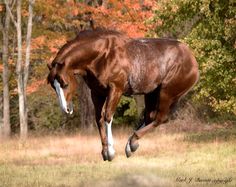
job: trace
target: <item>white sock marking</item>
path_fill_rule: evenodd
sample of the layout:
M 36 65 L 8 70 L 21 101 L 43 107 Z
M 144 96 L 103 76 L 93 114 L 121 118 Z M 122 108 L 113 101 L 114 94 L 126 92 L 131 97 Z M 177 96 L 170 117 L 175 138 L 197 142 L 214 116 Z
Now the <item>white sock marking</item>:
M 113 147 L 114 143 L 112 135 L 112 129 L 111 129 L 113 118 L 112 116 L 110 123 L 106 122 L 105 121 L 106 129 L 107 140 L 108 146 L 108 151 L 110 154 L 114 154 L 115 152 L 114 148 Z

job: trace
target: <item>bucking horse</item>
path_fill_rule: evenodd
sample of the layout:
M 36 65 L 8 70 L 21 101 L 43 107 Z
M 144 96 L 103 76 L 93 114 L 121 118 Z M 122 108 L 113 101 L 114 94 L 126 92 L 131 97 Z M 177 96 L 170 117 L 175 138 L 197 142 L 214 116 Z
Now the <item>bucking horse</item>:
M 129 158 L 139 147 L 138 140 L 147 133 L 166 121 L 171 110 L 177 103 L 195 84 L 199 78 L 198 64 L 190 49 L 183 43 L 177 40 L 171 39 L 141 38 L 131 38 L 120 32 L 112 30 L 100 29 L 81 31 L 73 40 L 69 41 L 60 49 L 55 58 L 48 66 L 50 71 L 47 79 L 58 96 L 61 107 L 65 113 L 72 114 L 73 111 L 72 98 L 79 89 L 76 77 L 78 75 L 82 76 L 88 86 L 91 90 L 91 96 L 95 109 L 96 121 L 100 136 L 102 145 L 102 156 L 104 161 L 110 161 L 115 157 L 115 152 L 112 134 L 112 120 L 117 106 L 123 94 L 127 95 L 144 94 L 145 106 L 143 121 L 128 139 L 125 149 L 126 155 Z

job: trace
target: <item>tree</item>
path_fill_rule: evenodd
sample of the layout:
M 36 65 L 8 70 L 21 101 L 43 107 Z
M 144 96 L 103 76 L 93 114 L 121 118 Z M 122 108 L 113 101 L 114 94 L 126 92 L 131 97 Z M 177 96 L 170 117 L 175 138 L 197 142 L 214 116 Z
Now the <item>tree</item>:
M 4 9 L 5 13 L 5 16 L 0 17 L 4 20 L 3 24 L 0 20 L 0 26 L 2 33 L 2 51 L 3 71 L 2 77 L 3 83 L 3 120 L 1 130 L 2 131 L 0 134 L 3 138 L 7 138 L 9 137 L 11 132 L 10 117 L 10 106 L 9 87 L 9 77 L 8 58 L 9 49 L 8 51 L 9 36 L 8 38 L 9 32 L 10 20 L 10 16 L 9 12 Z
M 209 106 L 215 111 L 236 114 L 236 87 L 234 86 L 236 82 L 235 76 L 236 72 L 236 45 L 235 41 L 236 35 L 236 23 L 235 16 L 236 12 L 234 0 L 218 0 L 214 1 L 210 0 L 173 0 L 171 1 L 159 1 L 160 5 L 154 16 L 150 21 L 151 23 L 156 25 L 148 35 L 169 36 L 181 39 L 192 47 L 199 63 L 201 73 L 199 82 L 197 85 L 194 99 L 199 101 L 203 104 L 207 104 Z
M 79 92 L 78 96 L 79 100 L 79 110 L 80 122 L 80 126 L 82 129 L 86 129 L 90 131 L 91 131 L 96 123 L 95 116 L 95 112 L 93 103 L 91 97 L 91 92 L 90 90 L 83 79 L 80 76 L 79 81 Z M 80 29 L 94 29 L 93 21 L 90 14 L 86 15 L 86 13 L 84 18 L 82 18 L 84 22 L 84 25 L 81 25 L 82 28 Z
M 82 129 L 86 129 L 90 131 L 93 129 L 96 121 L 95 120 L 95 112 L 93 104 L 91 98 L 91 92 L 90 90 L 82 78 L 80 78 L 79 81 L 79 106 L 80 126 Z
M 3 137 L 3 113 L 2 115 L 3 103 L 2 105 L 3 101 L 2 103 L 3 99 L 2 94 L 0 94 L 0 139 L 4 138 Z
M 20 124 L 20 128 L 21 138 L 24 139 L 27 137 L 28 129 L 28 111 L 27 106 L 26 89 L 28 78 L 29 70 L 30 52 L 31 36 L 32 30 L 32 26 L 33 10 L 34 0 L 29 0 L 29 6 L 28 8 L 29 12 L 27 28 L 26 45 L 25 63 L 23 63 L 22 56 L 23 58 L 22 45 L 22 29 L 21 14 L 22 2 L 21 0 L 17 0 L 16 10 L 17 12 L 16 21 L 15 19 L 10 8 L 7 0 L 4 0 L 8 12 L 14 25 L 15 25 L 17 33 L 17 52 L 18 50 L 17 57 L 16 69 L 17 79 L 18 94 L 19 100 L 19 108 Z

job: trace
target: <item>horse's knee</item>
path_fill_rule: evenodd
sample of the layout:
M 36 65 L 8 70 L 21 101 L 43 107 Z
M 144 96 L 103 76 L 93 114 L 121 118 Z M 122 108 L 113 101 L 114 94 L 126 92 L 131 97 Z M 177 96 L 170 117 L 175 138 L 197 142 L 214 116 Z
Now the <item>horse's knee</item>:
M 103 126 L 105 121 L 105 112 L 102 111 L 100 115 L 97 115 L 96 119 L 99 126 Z
M 113 117 L 111 113 L 110 112 L 106 112 L 105 117 L 104 118 L 105 122 L 110 123 Z

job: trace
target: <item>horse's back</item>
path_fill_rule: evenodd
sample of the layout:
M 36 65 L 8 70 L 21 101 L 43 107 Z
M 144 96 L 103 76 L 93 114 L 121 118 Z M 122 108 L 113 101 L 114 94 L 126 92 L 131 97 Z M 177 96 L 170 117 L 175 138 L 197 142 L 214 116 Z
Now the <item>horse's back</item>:
M 179 79 L 179 77 L 183 77 L 193 71 L 193 69 L 197 69 L 197 63 L 189 48 L 184 44 L 176 40 L 168 39 L 153 39 L 136 39 L 129 42 L 126 47 L 127 49 L 127 54 L 131 67 L 129 78 L 129 83 L 134 93 L 149 93 L 155 89 L 161 84 L 166 85 L 170 79 Z

